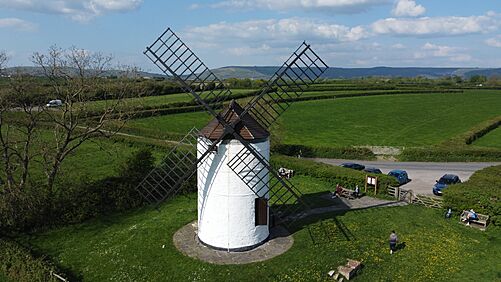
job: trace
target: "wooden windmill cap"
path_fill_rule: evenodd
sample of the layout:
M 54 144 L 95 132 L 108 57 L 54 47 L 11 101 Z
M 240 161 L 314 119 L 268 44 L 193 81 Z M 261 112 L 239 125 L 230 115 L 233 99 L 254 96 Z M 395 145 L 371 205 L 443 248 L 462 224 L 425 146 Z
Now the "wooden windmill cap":
M 235 129 L 245 140 L 254 140 L 265 139 L 269 137 L 269 132 L 262 126 L 248 113 L 241 118 L 242 112 L 245 110 L 233 99 L 227 108 L 224 109 L 221 115 L 226 122 L 230 124 L 240 118 L 240 121 L 236 124 Z M 212 140 L 218 140 L 224 133 L 224 128 L 215 117 L 200 131 L 200 135 Z M 223 139 L 235 139 L 230 135 L 228 136 L 224 136 Z

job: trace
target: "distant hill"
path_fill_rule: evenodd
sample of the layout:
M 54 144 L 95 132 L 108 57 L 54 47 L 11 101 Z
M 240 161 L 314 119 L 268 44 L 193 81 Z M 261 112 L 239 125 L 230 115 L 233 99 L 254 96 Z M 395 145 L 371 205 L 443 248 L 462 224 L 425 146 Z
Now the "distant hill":
M 322 77 L 327 78 L 357 78 L 373 76 L 382 77 L 413 77 L 422 76 L 432 78 L 436 78 L 455 75 L 468 78 L 474 75 L 484 75 L 488 77 L 493 75 L 497 75 L 501 76 L 501 68 L 479 69 L 481 68 L 441 68 L 419 67 L 374 67 L 372 68 L 330 68 L 324 73 Z M 267 66 L 253 66 L 255 67 L 230 66 L 212 70 L 219 78 L 223 79 L 236 77 L 237 78 L 263 79 L 270 78 L 279 67 Z
M 361 68 L 336 68 L 334 67 L 327 70 L 322 77 L 331 79 L 340 78 L 357 78 L 373 76 L 380 77 L 414 77 L 421 76 L 431 78 L 437 78 L 445 76 L 451 76 L 455 75 L 468 78 L 474 75 L 483 75 L 489 77 L 494 75 L 501 76 L 501 68 L 443 68 L 421 67 L 383 67 Z M 279 67 L 273 66 L 229 66 L 211 70 L 221 79 L 235 78 L 264 79 L 269 79 Z M 19 72 L 37 76 L 42 75 L 41 69 L 36 67 L 13 67 L 6 70 L 6 74 L 13 74 Z M 139 74 L 144 77 L 162 77 L 162 74 L 145 72 Z M 105 74 L 111 76 L 117 75 L 121 71 L 110 71 Z

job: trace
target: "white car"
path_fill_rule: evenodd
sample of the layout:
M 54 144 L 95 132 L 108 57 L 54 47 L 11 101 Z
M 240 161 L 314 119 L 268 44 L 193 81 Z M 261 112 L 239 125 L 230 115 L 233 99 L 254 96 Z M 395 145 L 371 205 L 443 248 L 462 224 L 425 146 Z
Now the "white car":
M 62 101 L 58 99 L 54 100 L 50 100 L 46 105 L 46 107 L 59 107 L 63 105 Z

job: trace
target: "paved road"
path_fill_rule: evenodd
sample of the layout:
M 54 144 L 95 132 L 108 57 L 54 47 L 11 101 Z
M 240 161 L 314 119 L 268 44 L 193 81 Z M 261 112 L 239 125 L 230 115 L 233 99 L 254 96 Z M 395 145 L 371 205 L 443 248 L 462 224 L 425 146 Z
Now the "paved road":
M 462 181 L 466 181 L 474 172 L 483 168 L 495 165 L 501 165 L 501 162 L 469 162 L 465 163 L 453 162 L 444 163 L 418 162 L 403 162 L 381 161 L 365 161 L 351 160 L 329 159 L 315 158 L 314 161 L 320 162 L 333 165 L 338 165 L 344 162 L 354 162 L 362 164 L 366 166 L 379 168 L 385 174 L 394 169 L 402 169 L 407 171 L 412 181 L 402 186 L 403 188 L 412 190 L 418 194 L 432 194 L 432 187 L 437 179 L 439 179 L 443 174 L 450 173 L 458 175 Z

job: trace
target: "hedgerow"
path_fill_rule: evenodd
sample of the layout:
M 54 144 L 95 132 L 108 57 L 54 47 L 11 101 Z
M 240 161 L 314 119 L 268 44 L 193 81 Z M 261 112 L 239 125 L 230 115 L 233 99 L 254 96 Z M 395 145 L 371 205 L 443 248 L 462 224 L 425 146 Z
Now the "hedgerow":
M 42 185 L 32 184 L 22 191 L 0 193 L 0 233 L 7 234 L 14 234 L 18 232 L 27 231 L 53 226 L 76 223 L 107 213 L 135 208 L 143 204 L 143 199 L 135 189 L 139 183 L 154 166 L 154 159 L 150 151 L 146 149 L 141 149 L 132 155 L 119 170 L 116 176 L 109 177 L 96 181 L 90 181 L 86 179 L 69 179 L 65 182 L 60 183 L 60 189 L 50 194 Z
M 479 213 L 489 215 L 492 224 L 501 226 L 501 183 L 499 180 L 501 173 L 501 166 L 492 166 L 476 172 L 472 175 L 468 181 L 457 185 L 453 185 L 444 190 L 443 196 L 445 205 L 453 208 L 458 211 L 473 209 Z
M 496 161 L 501 160 L 501 150 L 494 148 L 487 148 L 472 146 L 470 146 L 473 142 L 501 125 L 501 116 L 499 116 L 481 123 L 466 132 L 447 140 L 436 146 L 422 147 L 406 148 L 399 157 L 400 160 L 409 161 Z
M 275 144 L 271 146 L 271 151 L 282 155 L 293 156 L 299 156 L 309 158 L 316 157 L 329 158 L 352 159 L 358 159 L 371 160 L 375 159 L 375 156 L 371 150 L 367 148 L 353 147 L 323 147 L 289 144 Z
M 7 238 L 0 238 L 0 271 L 8 280 L 15 281 L 59 281 L 51 273 L 63 274 L 55 266 L 43 257 L 36 257 L 30 250 Z
M 275 168 L 284 167 L 294 170 L 295 174 L 309 176 L 322 179 L 333 184 L 339 184 L 342 186 L 349 188 L 354 189 L 357 184 L 360 187 L 364 187 L 365 177 L 368 173 L 321 163 L 316 162 L 309 160 L 274 154 L 271 159 L 271 163 Z M 378 175 L 372 174 L 368 174 L 378 176 L 378 194 L 386 195 L 388 186 L 397 186 L 398 184 L 395 178 L 390 176 L 379 174 Z

